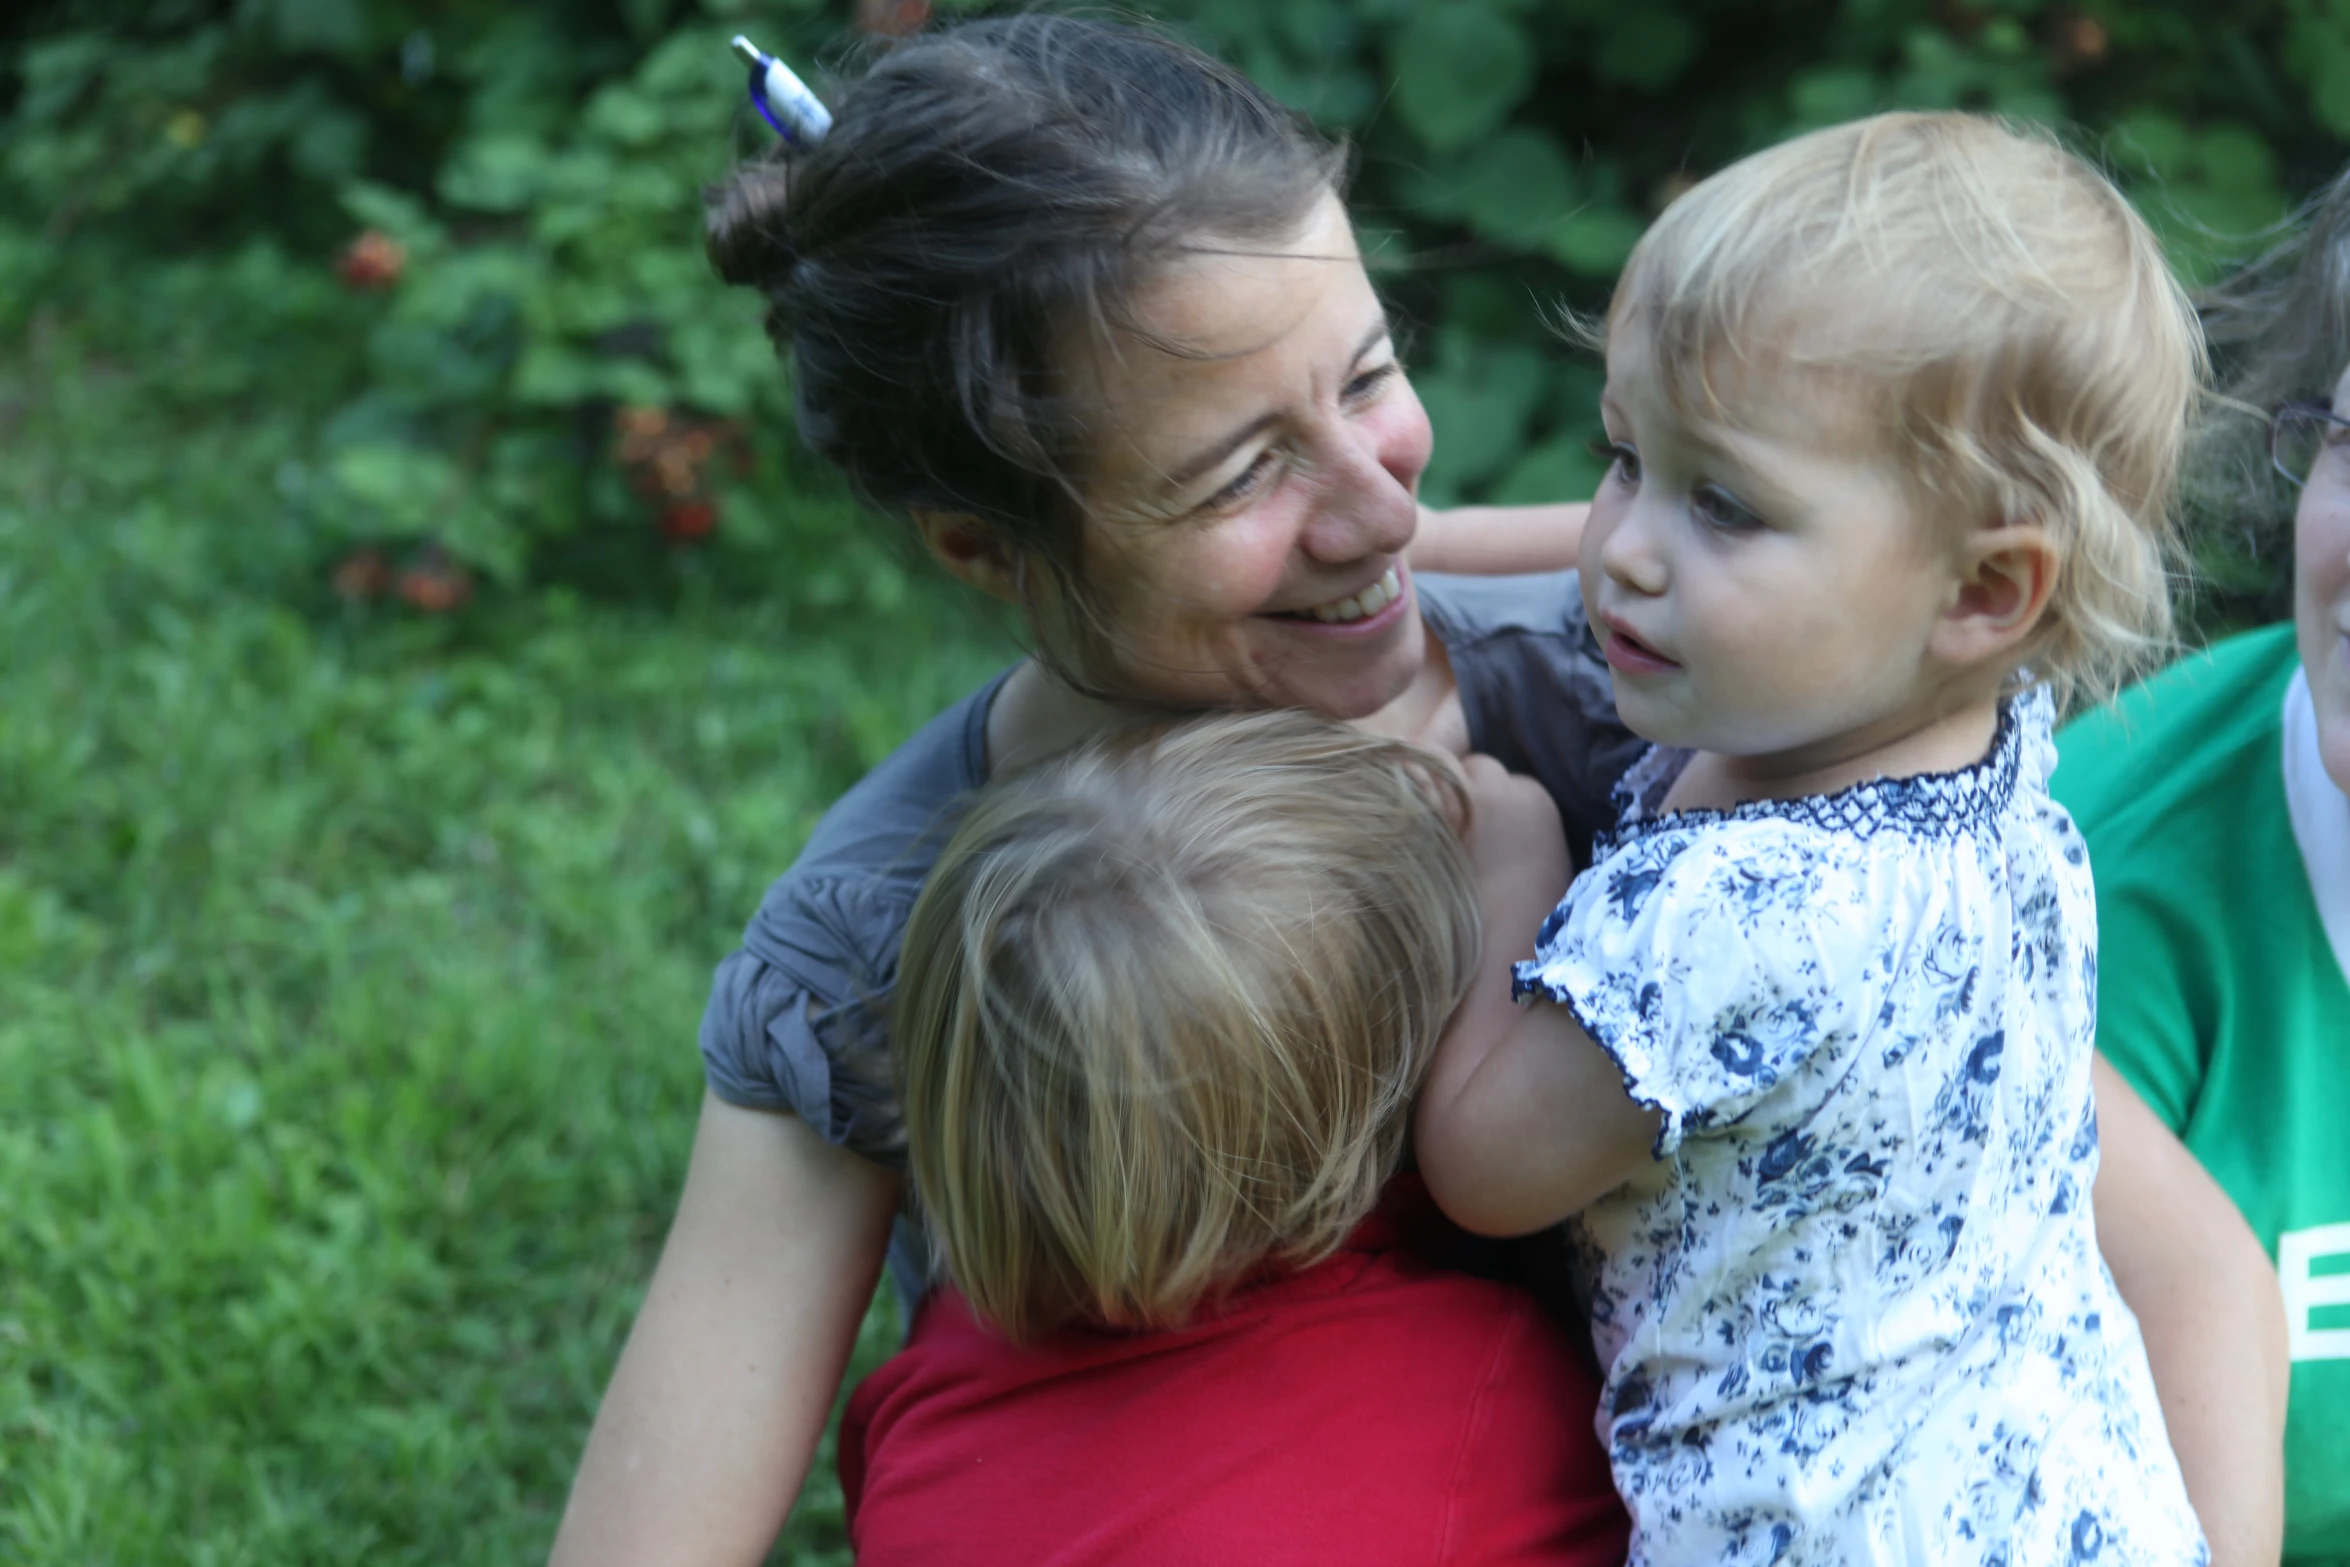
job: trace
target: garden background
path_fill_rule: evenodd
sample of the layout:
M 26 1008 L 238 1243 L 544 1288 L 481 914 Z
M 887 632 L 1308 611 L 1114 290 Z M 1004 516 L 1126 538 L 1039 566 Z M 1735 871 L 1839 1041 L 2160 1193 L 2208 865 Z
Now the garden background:
M 700 256 L 696 188 L 762 142 L 724 39 L 744 28 L 827 88 L 872 38 L 922 24 L 926 0 L 35 0 L 0 19 L 0 1557 L 24 1563 L 516 1562 L 543 1555 L 589 1421 L 678 1193 L 701 1079 L 692 1039 L 708 971 L 831 796 L 1012 649 L 1007 628 L 944 592 L 795 448 L 755 299 L 719 288 Z M 1641 226 L 1690 179 L 1793 130 L 1892 105 L 1972 105 L 2063 125 L 2124 180 L 2195 279 L 2243 251 L 2350 153 L 2350 0 L 1640 0 L 1176 0 L 1158 12 L 1357 144 L 1356 210 L 1438 433 L 1433 501 L 1587 495 L 1597 375 L 1544 331 L 1553 304 L 1595 305 Z M 2202 543 L 2205 625 L 2273 614 L 2280 567 L 2230 518 Z M 846 1560 L 828 1458 L 776 1555 L 795 1564 Z M 860 1359 L 895 1333 L 877 1307 Z

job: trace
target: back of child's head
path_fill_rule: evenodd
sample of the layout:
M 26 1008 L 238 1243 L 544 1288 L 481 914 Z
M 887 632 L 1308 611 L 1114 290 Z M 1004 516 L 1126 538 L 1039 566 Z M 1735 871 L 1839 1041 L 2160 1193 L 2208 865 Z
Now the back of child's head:
M 1475 884 L 1450 820 L 1466 808 L 1456 775 L 1441 758 L 1299 712 L 1210 717 L 1103 739 L 993 785 L 982 794 L 941 857 L 907 927 L 891 1028 L 916 1194 L 947 1272 L 979 1315 L 1017 1340 L 1074 1319 L 1124 1327 L 1167 1327 L 1263 1264 L 1305 1265 L 1330 1254 L 1369 1213 L 1401 1157 L 1412 1094 L 1478 955 Z
M 2050 139 L 1978 115 L 1895 113 L 1816 131 L 1740 161 L 1696 186 L 1665 211 L 1627 263 L 1608 316 L 1609 335 L 1640 331 L 1670 403 L 1694 424 L 1738 427 L 1805 413 L 1786 378 L 1816 378 L 1824 395 L 1840 395 L 1905 472 L 1925 516 L 1953 527 L 2029 521 L 2047 529 L 2062 557 L 2049 606 L 2016 660 L 2063 692 L 2106 693 L 2168 641 L 2172 490 L 2205 359 L 2193 311 L 2151 232 L 2107 178 Z

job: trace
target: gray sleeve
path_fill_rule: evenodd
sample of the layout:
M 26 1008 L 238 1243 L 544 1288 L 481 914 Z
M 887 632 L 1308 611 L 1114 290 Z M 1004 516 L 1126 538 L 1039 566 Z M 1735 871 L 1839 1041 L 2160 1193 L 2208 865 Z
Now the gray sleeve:
M 1624 726 L 1616 711 L 1611 674 L 1585 617 L 1578 576 L 1572 571 L 1513 577 L 1432 579 L 1431 608 L 1454 668 L 1472 746 L 1542 783 L 1558 805 L 1578 863 L 1589 864 L 1593 837 L 1615 824 L 1614 786 L 1648 745 Z
M 885 880 L 811 878 L 787 875 L 770 890 L 739 949 L 718 966 L 700 1028 L 700 1047 L 710 1091 L 731 1105 L 794 1113 L 827 1140 L 884 1164 L 903 1164 L 903 1131 L 888 1054 L 886 1004 L 911 899 L 908 891 Z
M 903 1165 L 903 1130 L 887 1043 L 887 1004 L 896 976 L 904 930 L 928 870 L 969 793 L 984 781 L 986 713 L 1005 676 L 999 676 L 934 718 L 834 803 L 817 824 L 794 866 L 770 887 L 736 951 L 716 971 L 698 1037 L 709 1088 L 730 1105 L 795 1114 L 827 1140 L 885 1165 Z

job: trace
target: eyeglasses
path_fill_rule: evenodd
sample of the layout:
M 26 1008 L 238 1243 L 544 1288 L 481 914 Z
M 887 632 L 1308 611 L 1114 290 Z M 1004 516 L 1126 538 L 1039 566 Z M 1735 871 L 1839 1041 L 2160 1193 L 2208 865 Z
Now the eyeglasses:
M 2274 468 L 2296 486 L 2305 486 L 2328 453 L 2337 453 L 2350 438 L 2350 418 L 2336 415 L 2328 404 L 2311 401 L 2290 401 L 2279 406 L 2270 417 L 2268 449 Z

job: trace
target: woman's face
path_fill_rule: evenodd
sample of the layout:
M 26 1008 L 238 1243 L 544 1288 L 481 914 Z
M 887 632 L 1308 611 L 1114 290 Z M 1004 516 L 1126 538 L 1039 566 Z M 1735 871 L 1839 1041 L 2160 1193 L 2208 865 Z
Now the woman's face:
M 2350 432 L 2335 430 L 2302 490 L 2296 517 L 2295 616 L 2299 651 L 2314 701 L 2324 763 L 2331 780 L 2350 793 Z M 2346 371 L 2334 394 L 2335 413 L 2350 417 L 2350 371 Z
M 1400 695 L 1421 669 L 1425 639 L 1403 554 L 1417 526 L 1416 485 L 1430 453 L 1430 426 L 1403 373 L 1340 201 L 1327 194 L 1295 239 L 1186 256 L 1141 296 L 1136 331 L 1085 346 L 1075 357 L 1078 392 L 1091 403 L 1100 437 L 1079 489 L 1087 507 L 1083 567 L 1097 600 L 1115 668 L 1093 673 L 1117 689 L 1169 704 L 1302 706 L 1347 719 L 1372 713 Z

